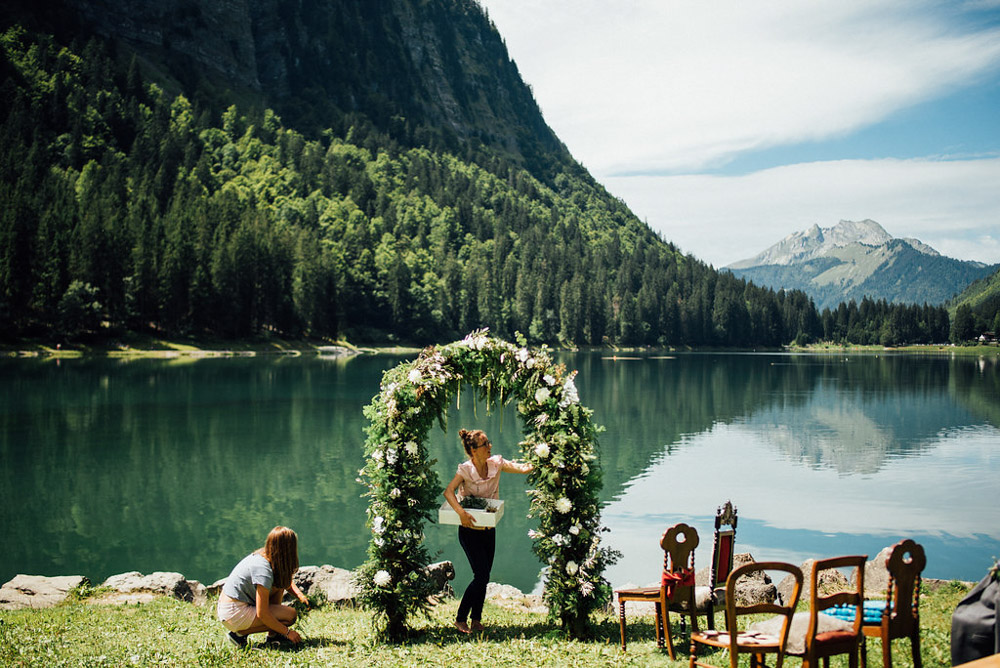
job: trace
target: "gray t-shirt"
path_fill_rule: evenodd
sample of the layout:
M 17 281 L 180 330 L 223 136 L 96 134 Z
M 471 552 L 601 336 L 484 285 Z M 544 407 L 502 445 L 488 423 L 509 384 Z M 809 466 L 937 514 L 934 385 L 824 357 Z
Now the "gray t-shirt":
M 254 605 L 256 601 L 256 586 L 261 585 L 267 589 L 271 588 L 273 581 L 273 573 L 270 563 L 261 555 L 255 552 L 243 559 L 237 564 L 225 581 L 222 591 L 228 597 Z

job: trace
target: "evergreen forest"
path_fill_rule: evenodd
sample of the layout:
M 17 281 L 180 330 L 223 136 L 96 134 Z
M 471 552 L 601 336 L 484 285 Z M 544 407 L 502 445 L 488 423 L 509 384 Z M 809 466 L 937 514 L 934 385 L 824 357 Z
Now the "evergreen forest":
M 170 336 L 239 338 L 265 335 L 422 344 L 452 339 L 482 327 L 510 339 L 519 331 L 533 343 L 735 347 L 752 348 L 818 340 L 887 344 L 945 342 L 953 332 L 944 306 L 886 304 L 866 299 L 820 313 L 805 292 L 765 289 L 710 267 L 658 236 L 571 159 L 536 152 L 529 161 L 463 141 L 423 141 L 421 133 L 360 113 L 331 113 L 324 129 L 291 127 L 269 107 L 174 91 L 144 75 L 139 59 L 101 38 L 67 41 L 14 24 L 0 36 L 0 334 L 8 340 L 27 337 L 106 337 L 134 331 Z

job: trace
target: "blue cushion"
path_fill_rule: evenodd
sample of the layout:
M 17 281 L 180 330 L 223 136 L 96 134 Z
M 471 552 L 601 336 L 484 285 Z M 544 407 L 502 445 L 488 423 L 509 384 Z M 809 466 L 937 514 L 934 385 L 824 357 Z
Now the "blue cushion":
M 882 600 L 865 600 L 863 604 L 863 623 L 868 624 L 880 624 L 886 607 L 886 601 Z M 853 621 L 855 614 L 855 607 L 850 605 L 842 604 L 825 610 L 825 614 L 848 621 Z

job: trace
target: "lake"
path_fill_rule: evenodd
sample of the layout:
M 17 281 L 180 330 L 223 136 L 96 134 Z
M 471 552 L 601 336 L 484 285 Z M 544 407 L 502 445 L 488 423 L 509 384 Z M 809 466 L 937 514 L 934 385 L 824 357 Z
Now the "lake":
M 798 564 L 806 558 L 877 551 L 907 536 L 923 544 L 929 557 L 924 576 L 979 581 L 1000 552 L 1000 365 L 995 358 L 878 354 L 675 354 L 613 359 L 599 353 L 559 353 L 556 358 L 576 370 L 580 398 L 605 428 L 600 437 L 606 540 L 624 556 L 606 572 L 613 586 L 657 582 L 662 561 L 658 540 L 666 526 L 685 520 L 702 533 L 696 566 L 709 564 L 714 511 L 729 498 L 739 508 L 737 551 Z M 0 359 L 0 526 L 6 541 L 0 560 L 0 583 L 19 573 L 47 575 L 85 574 L 95 583 L 122 571 L 177 571 L 208 584 L 224 577 L 240 558 L 257 547 L 274 524 L 287 524 L 300 534 L 300 562 L 352 568 L 363 562 L 369 535 L 364 523 L 367 504 L 356 476 L 362 464 L 365 421 L 361 411 L 377 391 L 382 372 L 405 359 L 385 355 L 338 359 L 309 356 L 192 359 Z M 515 458 L 521 434 L 514 405 L 489 413 L 465 391 L 448 416 L 448 431 L 434 430 L 430 445 L 443 489 L 463 457 L 456 433 L 461 427 L 486 429 L 497 453 Z M 525 477 L 505 474 L 501 491 L 507 502 L 492 579 L 537 592 L 540 566 L 531 551 Z M 453 527 L 429 524 L 425 529 L 432 553 L 456 563 L 459 591 L 471 576 Z

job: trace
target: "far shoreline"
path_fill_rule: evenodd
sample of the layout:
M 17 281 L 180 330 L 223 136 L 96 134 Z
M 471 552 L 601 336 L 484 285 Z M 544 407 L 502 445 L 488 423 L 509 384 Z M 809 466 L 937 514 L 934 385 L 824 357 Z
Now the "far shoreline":
M 0 343 L 0 357 L 65 359 L 88 357 L 102 357 L 116 359 L 140 359 L 203 358 L 312 355 L 348 358 L 359 355 L 416 355 L 427 346 L 414 343 L 377 342 L 357 344 L 345 340 L 289 339 L 268 336 L 250 339 L 172 338 L 130 334 L 123 337 L 75 341 L 21 340 Z M 802 346 L 790 345 L 774 348 L 734 348 L 678 346 L 577 346 L 569 344 L 545 344 L 548 350 L 555 352 L 594 352 L 616 357 L 624 355 L 665 355 L 689 353 L 745 354 L 750 353 L 782 353 L 828 355 L 841 354 L 899 354 L 1000 357 L 1000 344 L 957 345 L 951 344 L 923 344 L 892 347 L 819 342 Z

